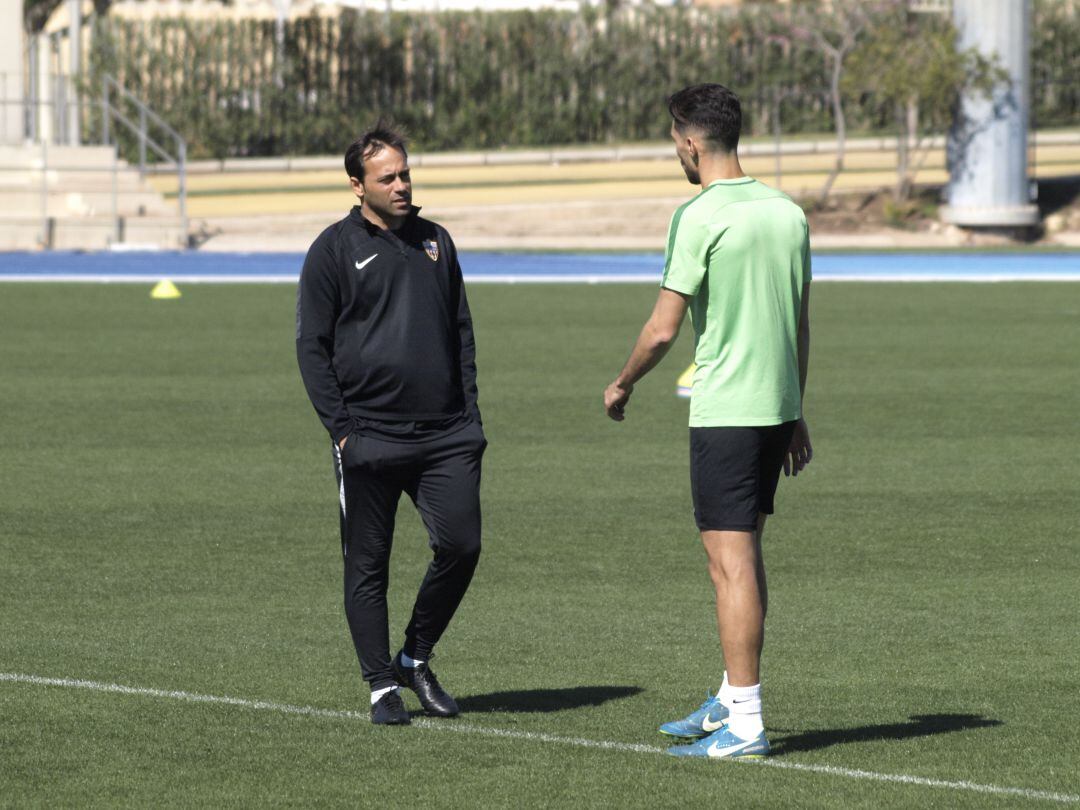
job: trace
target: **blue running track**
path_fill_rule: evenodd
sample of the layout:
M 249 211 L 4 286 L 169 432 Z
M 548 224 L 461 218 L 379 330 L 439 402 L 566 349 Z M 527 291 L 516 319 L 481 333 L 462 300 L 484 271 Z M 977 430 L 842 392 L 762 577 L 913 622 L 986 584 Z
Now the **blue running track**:
M 295 283 L 303 263 L 302 253 L 126 252 L 0 253 L 0 281 L 151 282 L 166 278 L 176 282 L 266 282 Z M 1080 252 L 1009 251 L 994 253 L 971 252 L 929 253 L 824 253 L 813 256 L 814 280 L 889 281 L 998 281 L 1037 280 L 1080 281 Z M 521 283 L 556 282 L 602 283 L 623 282 L 659 283 L 664 258 L 658 254 L 477 253 L 463 252 L 460 260 L 468 282 Z

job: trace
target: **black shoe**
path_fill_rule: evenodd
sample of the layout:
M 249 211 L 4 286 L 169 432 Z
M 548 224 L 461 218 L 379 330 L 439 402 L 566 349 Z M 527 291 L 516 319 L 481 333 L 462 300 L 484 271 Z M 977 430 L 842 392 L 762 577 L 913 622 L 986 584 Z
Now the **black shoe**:
M 411 721 L 398 689 L 392 689 L 371 706 L 371 720 L 372 724 L 393 725 L 408 725 Z
M 393 660 L 394 673 L 399 684 L 415 692 L 423 708 L 428 715 L 440 717 L 454 717 L 460 712 L 456 702 L 440 685 L 435 675 L 425 662 L 414 667 L 405 667 L 401 661 L 401 651 Z

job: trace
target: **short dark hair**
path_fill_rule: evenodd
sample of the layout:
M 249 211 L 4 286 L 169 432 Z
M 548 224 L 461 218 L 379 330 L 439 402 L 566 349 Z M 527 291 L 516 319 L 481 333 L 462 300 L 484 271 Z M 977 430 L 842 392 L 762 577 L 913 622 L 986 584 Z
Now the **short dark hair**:
M 708 140 L 718 143 L 726 152 L 733 152 L 737 149 L 742 122 L 741 105 L 738 96 L 724 85 L 712 83 L 689 86 L 672 95 L 667 103 L 677 131 L 683 133 L 689 127 L 700 129 Z
M 407 158 L 406 141 L 404 134 L 391 120 L 380 117 L 376 123 L 367 130 L 347 148 L 344 159 L 345 168 L 348 176 L 364 180 L 364 161 L 380 152 L 383 148 L 392 147 L 402 152 Z

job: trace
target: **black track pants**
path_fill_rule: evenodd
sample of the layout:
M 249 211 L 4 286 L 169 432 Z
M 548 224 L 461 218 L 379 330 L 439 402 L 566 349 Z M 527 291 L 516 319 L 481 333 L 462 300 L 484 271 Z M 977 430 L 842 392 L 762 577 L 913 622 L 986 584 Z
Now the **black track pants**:
M 344 563 L 345 611 L 364 679 L 374 690 L 393 685 L 387 611 L 388 572 L 397 505 L 403 491 L 413 500 L 427 529 L 434 556 L 421 585 L 406 632 L 405 653 L 425 661 L 452 618 L 471 581 L 482 545 L 479 495 L 481 460 L 486 444 L 481 426 L 473 422 L 451 434 L 420 442 L 394 442 L 353 433 L 341 452 L 334 446 L 335 469 L 339 485 L 342 543 Z

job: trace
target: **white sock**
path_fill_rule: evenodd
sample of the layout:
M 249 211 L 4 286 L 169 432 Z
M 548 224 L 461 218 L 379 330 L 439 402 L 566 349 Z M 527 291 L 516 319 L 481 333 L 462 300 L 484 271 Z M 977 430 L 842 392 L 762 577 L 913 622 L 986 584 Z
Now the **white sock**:
M 762 717 L 761 684 L 745 687 L 733 687 L 727 682 L 725 674 L 725 682 L 721 689 L 721 701 L 729 710 L 728 727 L 735 736 L 745 740 L 753 739 L 764 730 Z
M 373 705 L 379 701 L 386 694 L 399 688 L 398 686 L 391 686 L 372 691 L 371 696 L 371 704 Z
M 723 674 L 723 680 L 720 688 L 716 695 L 717 699 L 723 702 L 727 692 L 730 688 L 726 669 Z
M 426 661 L 414 659 L 410 657 L 402 651 L 400 655 L 400 659 L 403 666 L 407 668 L 414 668 L 419 665 L 426 663 Z

